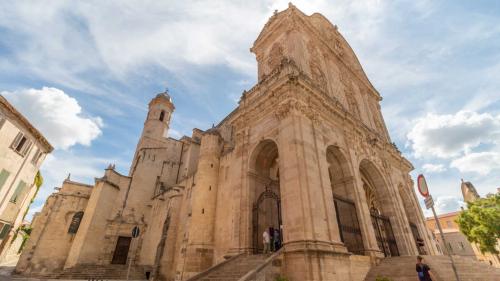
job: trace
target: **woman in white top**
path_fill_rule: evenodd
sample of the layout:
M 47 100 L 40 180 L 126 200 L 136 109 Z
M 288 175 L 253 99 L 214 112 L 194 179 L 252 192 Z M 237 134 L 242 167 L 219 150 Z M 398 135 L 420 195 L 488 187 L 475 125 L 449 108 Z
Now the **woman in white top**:
M 266 254 L 269 252 L 270 248 L 270 236 L 266 229 L 265 231 L 264 229 L 263 235 L 263 239 L 264 249 L 263 253 Z

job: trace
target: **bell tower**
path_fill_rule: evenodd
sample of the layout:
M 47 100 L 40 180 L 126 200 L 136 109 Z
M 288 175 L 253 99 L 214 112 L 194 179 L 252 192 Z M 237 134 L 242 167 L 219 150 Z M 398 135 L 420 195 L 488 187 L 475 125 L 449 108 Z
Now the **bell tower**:
M 156 141 L 162 141 L 167 135 L 169 127 L 171 116 L 175 108 L 173 104 L 170 96 L 166 90 L 164 93 L 160 93 L 156 95 L 156 97 L 151 100 L 149 104 L 149 108 L 146 120 L 145 121 L 141 138 L 141 142 L 150 142 L 147 140 Z

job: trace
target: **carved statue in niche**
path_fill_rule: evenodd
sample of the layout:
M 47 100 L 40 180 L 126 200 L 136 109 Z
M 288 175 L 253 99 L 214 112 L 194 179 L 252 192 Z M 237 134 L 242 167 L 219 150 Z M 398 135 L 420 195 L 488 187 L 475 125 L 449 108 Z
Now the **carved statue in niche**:
M 270 70 L 271 71 L 278 67 L 283 57 L 283 47 L 278 43 L 274 43 L 269 53 L 267 61 L 268 61 L 268 66 Z
M 310 57 L 309 64 L 313 81 L 314 81 L 319 85 L 321 89 L 326 90 L 326 77 L 321 67 L 321 62 L 323 58 L 316 48 L 310 43 L 308 45 L 308 49 Z
M 346 88 L 345 95 L 348 103 L 349 109 L 349 110 L 355 117 L 360 118 L 360 113 L 359 109 L 358 104 L 354 96 L 355 94 L 355 93 L 352 89 L 352 87 L 346 86 Z

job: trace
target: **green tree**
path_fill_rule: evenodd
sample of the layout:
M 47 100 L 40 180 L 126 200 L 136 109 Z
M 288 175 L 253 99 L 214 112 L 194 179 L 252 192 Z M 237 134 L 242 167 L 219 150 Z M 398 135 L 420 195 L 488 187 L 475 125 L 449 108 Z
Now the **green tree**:
M 468 241 L 478 244 L 480 250 L 484 253 L 488 252 L 495 254 L 499 254 L 497 247 L 496 249 L 498 239 L 500 239 L 500 194 L 497 194 L 488 198 L 479 199 L 474 202 L 468 204 L 468 208 L 462 212 L 457 219 L 458 224 L 461 232 L 467 237 Z

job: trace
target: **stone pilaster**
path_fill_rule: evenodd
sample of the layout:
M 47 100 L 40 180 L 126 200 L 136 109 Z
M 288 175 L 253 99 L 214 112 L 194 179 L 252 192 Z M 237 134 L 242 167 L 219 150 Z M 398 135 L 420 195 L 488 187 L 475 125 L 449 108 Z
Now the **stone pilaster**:
M 280 185 L 282 197 L 282 205 L 285 253 L 286 271 L 291 280 L 321 280 L 327 271 L 319 266 L 328 256 L 337 255 L 347 255 L 347 250 L 340 241 L 338 230 L 335 220 L 335 210 L 331 202 L 333 198 L 331 188 L 327 179 L 327 167 L 321 160 L 327 156 L 320 155 L 318 151 L 319 144 L 313 123 L 315 120 L 314 116 L 306 116 L 310 112 L 306 106 L 297 101 L 291 100 L 278 108 L 278 115 L 280 119 L 280 126 L 278 144 L 280 155 Z

